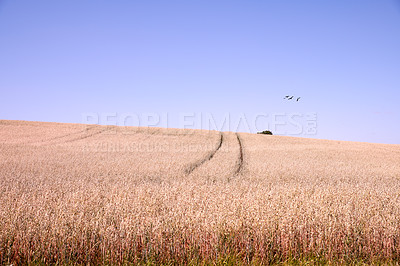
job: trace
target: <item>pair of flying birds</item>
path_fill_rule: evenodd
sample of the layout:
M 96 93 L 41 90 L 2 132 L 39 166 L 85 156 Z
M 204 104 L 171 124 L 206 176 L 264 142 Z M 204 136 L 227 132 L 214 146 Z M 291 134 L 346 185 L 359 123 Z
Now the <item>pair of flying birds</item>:
M 284 98 L 284 99 L 291 100 L 292 100 L 294 96 L 286 95 Z M 295 100 L 298 101 L 300 101 L 298 100 L 302 97 L 299 97 Z

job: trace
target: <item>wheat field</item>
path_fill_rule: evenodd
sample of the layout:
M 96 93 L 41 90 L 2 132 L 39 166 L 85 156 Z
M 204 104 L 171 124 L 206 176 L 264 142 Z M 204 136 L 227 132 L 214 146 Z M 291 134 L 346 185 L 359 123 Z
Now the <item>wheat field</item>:
M 238 133 L 196 130 L 123 127 L 0 120 L 0 264 L 263 264 L 286 263 L 382 263 L 397 264 L 400 260 L 400 145 L 389 145 Z

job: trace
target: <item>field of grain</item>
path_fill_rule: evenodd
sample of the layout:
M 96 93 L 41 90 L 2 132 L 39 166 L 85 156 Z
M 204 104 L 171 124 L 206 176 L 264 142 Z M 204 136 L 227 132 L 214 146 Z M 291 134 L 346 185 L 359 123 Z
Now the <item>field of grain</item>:
M 354 262 L 379 263 L 399 263 L 400 256 L 400 145 L 391 145 L 322 140 L 240 133 L 176 129 L 142 128 L 0 120 L 0 264 L 52 263 L 65 264 L 135 264 L 139 263 L 208 264 L 265 264 L 286 262 L 345 263 Z

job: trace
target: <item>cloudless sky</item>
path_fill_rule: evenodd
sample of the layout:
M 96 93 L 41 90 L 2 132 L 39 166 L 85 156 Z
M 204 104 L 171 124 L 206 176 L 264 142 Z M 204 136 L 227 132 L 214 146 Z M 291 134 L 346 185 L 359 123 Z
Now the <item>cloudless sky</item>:
M 304 137 L 400 144 L 400 2 L 395 0 L 302 0 L 228 0 L 167 1 L 141 0 L 63 0 L 0 0 L 0 119 L 45 121 L 81 123 L 84 114 L 99 114 L 101 124 L 107 124 L 102 117 L 106 114 L 134 114 L 140 117 L 146 114 L 168 114 L 168 126 L 162 118 L 158 126 L 183 127 L 178 118 L 185 114 L 211 114 L 217 121 L 229 113 L 232 120 L 239 121 L 244 115 L 252 125 L 255 117 L 263 115 L 256 126 L 233 128 L 228 130 L 255 131 L 271 128 L 270 122 L 276 114 L 284 114 L 283 119 L 297 113 L 297 121 L 305 127 L 306 114 L 316 113 L 317 131 L 315 135 L 297 134 Z M 289 127 L 281 126 L 281 135 L 297 135 Z M 302 96 L 298 102 L 283 100 L 284 95 Z

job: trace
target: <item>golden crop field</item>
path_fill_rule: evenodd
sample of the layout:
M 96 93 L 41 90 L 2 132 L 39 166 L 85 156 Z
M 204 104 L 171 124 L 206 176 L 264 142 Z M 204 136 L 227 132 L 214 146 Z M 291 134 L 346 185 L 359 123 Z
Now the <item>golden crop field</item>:
M 200 264 L 262 264 L 299 262 L 308 263 L 400 263 L 400 145 L 389 145 L 238 133 L 195 130 L 125 127 L 50 123 L 0 120 L 0 264 Z

